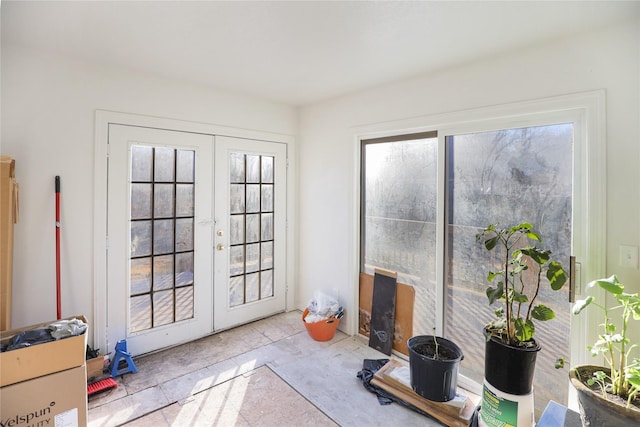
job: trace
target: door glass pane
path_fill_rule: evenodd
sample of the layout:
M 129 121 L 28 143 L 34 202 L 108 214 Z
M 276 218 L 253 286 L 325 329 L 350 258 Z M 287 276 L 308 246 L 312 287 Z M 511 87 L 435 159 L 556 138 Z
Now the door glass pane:
M 232 184 L 230 187 L 230 211 L 232 214 L 239 213 L 244 213 L 245 209 L 245 185 Z
M 458 344 L 463 351 L 465 358 L 460 368 L 461 373 L 480 383 L 484 374 L 484 339 L 482 331 L 484 325 L 495 318 L 493 311 L 500 306 L 489 307 L 486 295 L 488 271 L 499 271 L 500 260 L 475 241 L 475 235 L 486 226 L 498 223 L 502 229 L 529 221 L 542 236 L 545 248 L 552 250 L 553 256 L 568 270 L 571 246 L 572 190 L 572 160 L 573 126 L 569 124 L 504 130 L 447 137 L 447 233 L 445 315 L 445 336 Z M 542 348 L 537 357 L 534 385 L 536 410 L 539 415 L 549 400 L 567 404 L 567 376 L 554 369 L 554 361 L 559 357 L 569 357 L 570 307 L 568 301 L 568 286 L 559 292 L 551 291 L 547 283 L 538 296 L 538 302 L 550 307 L 555 311 L 556 319 L 536 325 L 536 338 Z
M 165 218 L 172 217 L 174 213 L 174 198 L 173 194 L 174 188 L 174 184 L 156 184 L 154 187 L 154 216 L 157 218 Z
M 263 211 L 272 211 L 273 209 L 273 186 L 271 185 L 262 185 L 262 198 L 261 202 Z
M 181 150 L 165 147 L 133 146 L 131 150 L 130 217 L 131 236 L 130 245 L 130 303 L 129 330 L 134 333 L 192 318 L 194 314 L 194 202 L 195 151 L 191 150 Z
M 174 155 L 175 149 L 160 147 L 154 147 L 154 182 L 170 182 L 174 181 L 174 169 L 175 171 Z
M 130 287 L 130 291 L 131 295 L 146 293 L 151 289 L 151 273 L 152 269 L 150 257 L 144 257 L 142 258 L 132 259 L 130 263 L 131 274 Z
M 171 219 L 167 220 L 158 220 L 154 221 L 153 236 L 153 249 L 155 254 L 166 253 L 173 251 L 174 245 L 174 220 Z
M 195 152 L 191 150 L 177 150 L 176 155 L 176 181 L 183 183 L 193 183 L 194 181 L 195 171 L 194 167 L 195 163 Z
M 193 272 L 194 260 L 194 253 L 190 251 L 190 252 L 179 253 L 175 255 L 176 270 L 175 273 L 176 274 L 175 281 L 176 286 L 187 286 L 193 284 L 194 270 Z
M 173 271 L 174 273 L 173 255 L 164 255 L 162 256 L 157 256 L 153 258 L 153 286 L 154 290 L 171 289 L 174 283 Z
M 256 155 L 245 155 L 246 173 L 246 183 L 257 183 L 261 182 L 261 169 L 260 156 Z
M 131 226 L 130 249 L 132 257 L 137 257 L 146 256 L 151 254 L 151 221 L 148 221 L 136 221 L 132 222 Z M 132 211 L 136 208 L 132 207 Z
M 240 183 L 245 182 L 245 161 L 243 153 L 230 153 L 230 183 Z
M 256 212 L 260 212 L 260 193 L 261 189 L 259 184 L 252 184 L 246 186 L 246 211 L 251 213 Z
M 180 218 L 175 220 L 175 231 L 176 237 L 175 250 L 180 252 L 193 250 L 193 242 L 194 238 L 193 233 L 193 218 Z
M 176 217 L 193 216 L 194 212 L 194 184 L 176 184 Z
M 259 242 L 260 220 L 260 215 L 257 214 L 253 215 L 246 215 L 245 219 L 246 221 L 246 242 L 248 243 Z
M 273 183 L 274 177 L 274 158 L 269 156 L 262 156 L 262 183 Z
M 131 219 L 144 219 L 151 218 L 152 206 L 151 192 L 152 188 L 151 184 L 141 183 L 136 183 L 131 185 L 131 201 L 132 199 L 131 208 Z
M 233 215 L 230 220 L 230 245 L 239 245 L 243 244 L 245 240 L 244 237 L 245 233 L 244 232 L 244 215 Z
M 435 264 L 436 254 L 437 178 L 437 137 L 405 140 L 387 142 L 365 143 L 363 150 L 364 188 L 362 207 L 363 213 L 362 218 L 364 249 L 361 271 L 372 274 L 377 267 L 397 272 L 399 281 L 415 287 L 414 334 L 431 334 L 435 325 L 436 271 Z M 362 323 L 359 328 L 368 330 Z
M 229 153 L 229 166 L 230 193 L 229 206 L 230 217 L 229 258 L 229 306 L 232 307 L 274 296 L 273 281 L 273 192 L 274 185 L 273 174 L 274 158 L 270 156 L 253 155 L 237 153 Z
M 141 182 L 151 182 L 153 174 L 153 151 L 152 147 L 144 146 L 134 146 L 131 148 L 132 174 L 132 181 Z

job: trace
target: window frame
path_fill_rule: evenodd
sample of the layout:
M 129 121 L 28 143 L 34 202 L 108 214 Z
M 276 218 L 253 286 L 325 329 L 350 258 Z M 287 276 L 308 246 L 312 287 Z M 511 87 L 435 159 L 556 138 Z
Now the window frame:
M 436 245 L 436 334 L 442 334 L 444 322 L 445 272 L 445 250 L 446 214 L 445 194 L 446 172 L 445 144 L 446 136 L 503 129 L 537 126 L 561 123 L 574 123 L 573 177 L 572 250 L 577 262 L 575 295 L 577 300 L 583 293 L 583 284 L 605 274 L 606 260 L 606 165 L 605 90 L 594 91 L 449 113 L 376 124 L 357 128 L 355 134 L 357 165 L 354 205 L 354 241 L 359 243 L 354 254 L 355 278 L 360 272 L 363 242 L 361 218 L 364 171 L 362 167 L 362 153 L 363 141 L 370 141 L 378 138 L 390 141 L 401 136 L 426 132 L 438 132 L 438 171 Z M 595 339 L 595 328 L 589 328 L 592 322 L 587 315 L 574 317 L 570 334 L 570 357 L 573 364 L 587 363 L 586 345 Z M 468 382 L 462 377 L 461 385 L 474 388 L 475 382 Z M 358 281 L 355 279 L 356 309 L 358 304 Z M 358 330 L 356 317 L 353 330 Z M 602 292 L 596 291 L 596 297 L 600 297 Z

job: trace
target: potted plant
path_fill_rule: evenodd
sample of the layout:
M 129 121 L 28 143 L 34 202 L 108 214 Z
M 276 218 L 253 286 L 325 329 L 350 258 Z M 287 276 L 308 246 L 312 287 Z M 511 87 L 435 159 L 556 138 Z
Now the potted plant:
M 483 398 L 483 417 L 502 416 L 504 411 L 491 405 L 491 401 L 495 401 L 498 390 L 514 400 L 514 396 L 526 396 L 521 407 L 526 408 L 527 402 L 531 408 L 530 413 L 525 410 L 517 416 L 517 420 L 498 420 L 503 422 L 514 421 L 519 427 L 524 422 L 531 425 L 533 417 L 533 402 L 532 387 L 536 356 L 541 347 L 535 340 L 536 325 L 533 321 L 547 321 L 555 318 L 555 314 L 551 308 L 538 302 L 538 296 L 542 286 L 548 286 L 555 291 L 561 290 L 567 280 L 567 276 L 560 262 L 552 259 L 552 251 L 539 246 L 542 242 L 541 236 L 530 223 L 525 222 L 508 228 L 500 228 L 496 225 L 490 225 L 476 235 L 476 240 L 482 243 L 488 251 L 499 251 L 498 256 L 502 259 L 500 270 L 489 272 L 487 278 L 489 284 L 486 293 L 490 306 L 500 301 L 500 307 L 494 311 L 496 318 L 484 326 L 485 340 L 485 389 L 487 383 L 496 390 L 489 389 L 493 395 L 491 399 L 487 396 L 487 401 Z M 489 393 L 485 390 L 484 396 Z
M 434 335 L 418 335 L 409 339 L 407 343 L 409 351 L 410 373 L 410 382 L 413 390 L 421 396 L 431 401 L 444 402 L 452 400 L 456 395 L 459 365 L 464 356 L 459 347 L 451 341 Z
M 577 365 L 570 370 L 570 379 L 578 394 L 581 416 L 584 425 L 640 425 L 640 362 L 638 350 L 640 343 L 631 343 L 627 335 L 631 321 L 640 321 L 640 297 L 636 294 L 625 293 L 622 285 L 615 274 L 610 277 L 596 280 L 589 283 L 587 289 L 598 286 L 615 299 L 617 305 L 610 307 L 596 302 L 593 296 L 577 301 L 572 312 L 577 315 L 589 306 L 596 307 L 603 312 L 603 322 L 599 326 L 601 330 L 596 342 L 588 348 L 593 357 L 602 356 L 606 363 L 606 367 L 587 365 Z M 619 312 L 620 316 L 618 325 L 614 324 L 612 317 L 613 312 Z

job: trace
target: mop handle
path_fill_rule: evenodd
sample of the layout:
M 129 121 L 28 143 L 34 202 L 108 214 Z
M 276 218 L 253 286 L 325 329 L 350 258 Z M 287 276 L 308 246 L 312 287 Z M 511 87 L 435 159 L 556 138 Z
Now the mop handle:
M 56 281 L 56 295 L 57 319 L 59 320 L 62 318 L 61 313 L 61 286 L 60 263 L 60 192 L 60 177 L 56 175 L 55 180 L 56 210 Z

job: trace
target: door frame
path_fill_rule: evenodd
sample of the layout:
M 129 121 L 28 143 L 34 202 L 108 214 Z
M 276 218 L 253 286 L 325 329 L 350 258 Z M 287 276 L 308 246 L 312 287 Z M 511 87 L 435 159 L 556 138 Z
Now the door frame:
M 108 249 L 107 226 L 107 205 L 108 165 L 109 153 L 108 136 L 109 124 L 115 124 L 154 128 L 173 131 L 197 133 L 208 135 L 228 136 L 246 139 L 284 143 L 287 148 L 287 183 L 286 194 L 287 204 L 286 211 L 287 221 L 286 250 L 286 288 L 285 311 L 296 309 L 295 305 L 297 289 L 292 286 L 297 269 L 296 220 L 295 212 L 296 198 L 296 149 L 293 135 L 282 134 L 242 129 L 198 122 L 193 122 L 102 110 L 95 111 L 94 156 L 94 215 L 93 250 L 94 271 L 93 278 L 93 315 L 87 316 L 92 327 L 89 332 L 93 335 L 93 345 L 107 353 L 113 350 L 116 343 L 108 342 L 107 290 L 107 253 Z

